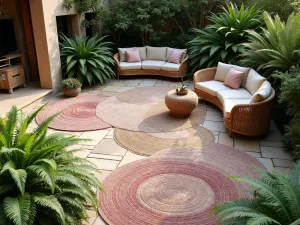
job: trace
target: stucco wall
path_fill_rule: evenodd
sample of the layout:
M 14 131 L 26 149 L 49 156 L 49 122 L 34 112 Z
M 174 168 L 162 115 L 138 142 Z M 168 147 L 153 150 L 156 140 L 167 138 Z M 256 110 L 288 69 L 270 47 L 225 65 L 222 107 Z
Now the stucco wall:
M 77 14 L 74 9 L 68 10 L 64 7 L 63 8 L 62 0 L 30 0 L 30 5 L 36 48 L 38 64 L 40 76 L 41 84 L 42 88 L 53 88 L 54 92 L 58 92 L 60 89 L 61 78 L 62 80 L 60 57 L 58 37 L 56 19 L 57 16 L 70 15 L 76 15 L 72 18 L 74 19 L 73 24 L 74 31 L 80 33 L 84 31 L 80 25 L 81 16 Z

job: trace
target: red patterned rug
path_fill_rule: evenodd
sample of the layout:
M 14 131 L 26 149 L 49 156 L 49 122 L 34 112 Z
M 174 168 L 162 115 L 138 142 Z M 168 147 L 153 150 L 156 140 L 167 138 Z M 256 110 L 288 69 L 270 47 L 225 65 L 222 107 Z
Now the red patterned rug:
M 245 188 L 244 184 L 228 180 L 228 176 L 249 176 L 256 177 L 258 174 L 253 165 L 263 167 L 256 159 L 244 152 L 222 145 L 217 144 L 204 149 L 186 149 L 186 154 L 184 149 L 174 149 L 164 150 L 147 159 L 134 162 L 126 165 L 118 169 L 109 175 L 103 182 L 104 193 L 99 193 L 100 214 L 108 224 L 121 225 L 160 225 L 164 224 L 169 225 L 213 225 L 217 224 L 217 218 L 210 217 L 211 210 L 214 205 L 241 197 L 245 197 L 245 194 L 238 193 L 238 189 Z M 214 156 L 220 151 L 221 153 L 215 160 Z M 227 151 L 228 156 L 224 157 L 223 151 Z M 205 154 L 209 151 L 213 153 Z
M 88 95 L 84 96 L 62 100 L 60 100 L 46 106 L 44 110 L 40 112 L 36 118 L 37 123 L 39 124 L 46 119 L 55 114 L 60 112 L 60 113 L 49 126 L 49 128 L 65 131 L 89 131 L 105 129 L 112 126 L 104 122 L 96 116 L 96 108 L 99 103 L 107 99 L 107 96 L 99 95 Z

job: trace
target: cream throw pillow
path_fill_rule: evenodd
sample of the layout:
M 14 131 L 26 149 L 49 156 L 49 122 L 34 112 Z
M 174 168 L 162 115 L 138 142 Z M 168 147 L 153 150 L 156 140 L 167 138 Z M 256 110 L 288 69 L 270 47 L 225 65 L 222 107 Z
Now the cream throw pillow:
M 258 89 L 252 97 L 250 101 L 250 103 L 256 103 L 261 102 L 265 100 L 270 97 L 272 93 L 272 89 L 271 85 L 268 81 L 264 81 L 260 88 Z
M 133 48 L 118 48 L 120 62 L 126 62 L 126 57 L 125 52 L 128 51 L 132 51 L 135 49 Z
M 253 96 L 257 90 L 261 87 L 264 81 L 267 79 L 258 74 L 255 70 L 251 69 L 248 75 L 246 83 L 246 88 Z
M 167 47 L 156 47 L 146 46 L 147 52 L 147 60 L 153 60 L 162 61 L 166 61 L 166 59 Z
M 245 72 L 244 77 L 242 84 L 242 87 L 245 87 L 246 80 L 249 72 L 250 68 L 242 67 L 230 64 L 227 64 L 219 62 L 217 68 L 217 69 L 214 80 L 215 80 L 219 81 L 224 82 L 229 71 L 232 68 L 241 72 Z

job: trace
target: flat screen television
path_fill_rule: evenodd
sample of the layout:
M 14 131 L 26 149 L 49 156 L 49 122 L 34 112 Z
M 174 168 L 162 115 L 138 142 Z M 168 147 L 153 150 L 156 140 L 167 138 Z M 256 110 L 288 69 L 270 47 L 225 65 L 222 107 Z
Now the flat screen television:
M 14 26 L 14 22 L 13 19 L 0 19 L 0 57 L 2 57 L 7 54 L 11 53 L 17 50 L 17 44 Z

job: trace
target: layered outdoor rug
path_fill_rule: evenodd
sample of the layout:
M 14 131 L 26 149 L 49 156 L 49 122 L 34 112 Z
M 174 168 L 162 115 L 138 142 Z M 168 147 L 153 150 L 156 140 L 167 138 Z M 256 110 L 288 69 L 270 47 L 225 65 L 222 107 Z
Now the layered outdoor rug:
M 50 123 L 49 128 L 65 131 L 89 131 L 105 129 L 112 126 L 104 122 L 96 116 L 96 108 L 99 103 L 109 98 L 103 95 L 87 95 L 74 98 L 66 99 L 57 101 L 46 106 L 45 109 L 40 112 L 36 118 L 38 124 L 42 123 L 44 120 L 57 113 L 61 113 L 54 119 L 54 121 Z
M 164 100 L 160 99 L 155 102 L 142 104 L 137 104 L 127 103 L 119 100 L 118 97 L 114 96 L 100 103 L 97 107 L 97 117 L 109 124 L 117 128 L 133 131 L 137 131 L 151 133 L 167 132 L 183 130 L 193 127 L 197 126 L 204 121 L 205 115 L 205 108 L 203 105 L 199 104 L 189 117 L 185 118 L 178 118 L 172 117 L 169 111 L 165 105 Z
M 121 93 L 116 97 L 121 101 L 126 103 L 137 104 L 145 104 L 154 103 L 161 99 L 164 99 L 168 91 L 175 89 L 177 87 L 159 86 L 157 87 L 141 87 L 133 89 Z
M 126 149 L 136 154 L 149 156 L 161 150 L 171 148 L 201 148 L 206 147 L 211 145 L 215 142 L 213 133 L 202 127 L 199 126 L 180 131 L 161 133 L 152 133 L 136 132 L 119 129 L 115 129 L 114 136 L 115 141 L 121 146 Z
M 259 175 L 253 165 L 264 168 L 256 159 L 246 153 L 223 145 L 216 144 L 210 147 L 202 149 L 171 149 L 160 152 L 147 159 L 145 159 L 128 164 L 111 173 L 103 182 L 104 193 L 99 193 L 100 214 L 108 224 L 121 225 L 166 225 L 181 225 L 185 224 L 192 225 L 213 225 L 217 224 L 217 218 L 211 218 L 210 213 L 213 206 L 220 203 L 247 196 L 239 193 L 237 189 L 245 188 L 244 184 L 235 182 L 228 179 L 228 176 L 250 176 L 255 177 Z

